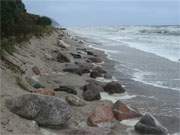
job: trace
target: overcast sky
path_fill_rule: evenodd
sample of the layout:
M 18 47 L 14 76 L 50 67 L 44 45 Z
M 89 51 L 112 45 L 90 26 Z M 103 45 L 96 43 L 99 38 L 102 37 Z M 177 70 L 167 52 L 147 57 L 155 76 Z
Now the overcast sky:
M 83 26 L 116 25 L 173 25 L 180 24 L 180 0 L 23 0 L 25 4 L 28 11 L 34 13 L 48 16 L 54 19 L 62 25 L 67 26 Z

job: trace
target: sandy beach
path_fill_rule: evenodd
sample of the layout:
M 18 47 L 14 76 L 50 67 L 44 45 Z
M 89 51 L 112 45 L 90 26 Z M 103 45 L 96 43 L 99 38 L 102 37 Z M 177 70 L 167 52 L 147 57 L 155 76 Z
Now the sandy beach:
M 34 37 L 28 42 L 17 46 L 16 51 L 13 55 L 8 55 L 0 62 L 1 74 L 1 95 L 0 102 L 2 103 L 1 108 L 1 131 L 2 135 L 14 135 L 16 134 L 21 135 L 25 134 L 30 135 L 84 135 L 86 131 L 88 135 L 107 135 L 105 134 L 114 135 L 125 135 L 129 134 L 134 135 L 140 135 L 139 133 L 135 132 L 133 127 L 139 119 L 131 119 L 128 121 L 118 121 L 99 127 L 90 127 L 87 122 L 87 117 L 94 111 L 97 106 L 109 105 L 119 99 L 128 105 L 137 108 L 142 113 L 149 112 L 155 116 L 168 130 L 171 135 L 180 133 L 180 119 L 179 115 L 180 103 L 179 101 L 180 97 L 180 92 L 175 90 L 165 89 L 144 84 L 133 80 L 128 74 L 129 71 L 122 66 L 117 68 L 115 65 L 115 61 L 109 60 L 106 53 L 102 51 L 88 47 L 89 42 L 87 42 L 82 38 L 78 38 L 74 35 L 70 35 L 68 31 L 56 29 L 54 32 L 39 39 Z M 101 100 L 87 101 L 81 101 L 86 105 L 79 107 L 75 106 L 71 106 L 72 110 L 72 117 L 68 122 L 67 126 L 60 129 L 53 129 L 39 126 L 35 121 L 25 119 L 11 112 L 6 108 L 5 103 L 6 99 L 18 96 L 25 94 L 32 93 L 31 88 L 25 90 L 23 86 L 28 86 L 23 83 L 23 78 L 28 78 L 39 83 L 44 87 L 50 89 L 55 90 L 55 97 L 61 98 L 63 101 L 67 102 L 67 96 L 73 95 L 65 91 L 58 91 L 58 86 L 67 86 L 76 91 L 76 96 L 83 100 L 84 97 L 82 88 L 90 82 L 96 82 L 98 85 L 103 86 L 107 83 L 115 80 L 121 83 L 126 92 L 122 94 L 116 94 L 110 95 L 102 91 L 101 94 Z M 125 52 L 130 51 L 131 53 L 126 54 L 121 54 L 120 58 L 123 64 L 129 58 L 132 53 L 137 54 L 137 57 L 134 57 L 133 61 L 141 62 L 139 58 L 143 56 L 143 58 L 155 57 L 157 62 L 165 62 L 166 65 L 173 68 L 173 64 L 165 60 L 151 54 L 147 54 L 131 48 L 125 47 L 121 47 L 122 51 Z M 90 77 L 90 73 L 82 73 L 82 71 L 72 71 L 72 67 L 79 64 L 85 65 L 88 70 L 92 71 L 92 66 L 99 66 L 104 68 L 112 77 L 106 77 L 108 78 L 100 77 L 94 78 Z M 19 82 L 17 78 L 21 78 Z M 88 133 L 94 131 L 95 133 Z M 149 62 L 150 65 L 153 64 Z

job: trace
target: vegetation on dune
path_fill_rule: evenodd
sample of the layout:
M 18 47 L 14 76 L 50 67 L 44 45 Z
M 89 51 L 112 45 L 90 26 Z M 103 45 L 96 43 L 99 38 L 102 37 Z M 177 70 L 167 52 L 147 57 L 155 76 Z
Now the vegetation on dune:
M 43 17 L 36 15 L 28 13 L 27 12 L 25 8 L 25 6 L 21 0 L 2 0 L 0 1 L 1 7 L 0 11 L 1 17 L 1 46 L 0 53 L 1 55 L 3 51 L 8 51 L 6 52 L 12 53 L 14 49 L 14 45 L 25 40 L 27 40 L 32 36 L 38 36 L 38 37 L 43 35 L 43 33 L 46 33 L 51 31 L 51 19 L 50 19 L 47 17 Z

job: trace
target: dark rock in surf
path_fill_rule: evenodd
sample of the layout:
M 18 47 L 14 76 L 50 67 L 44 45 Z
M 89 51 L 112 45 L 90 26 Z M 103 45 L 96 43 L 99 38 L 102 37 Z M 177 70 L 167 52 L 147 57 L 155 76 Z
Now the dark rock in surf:
M 121 86 L 122 85 L 117 82 L 113 81 L 109 83 L 107 83 L 104 87 L 104 91 L 110 94 L 119 93 L 124 93 L 125 91 L 125 89 Z
M 135 130 L 140 133 L 147 134 L 153 134 L 162 135 L 166 135 L 168 134 L 168 130 L 160 124 L 154 116 L 149 113 L 146 113 L 135 126 Z
M 100 86 L 94 83 L 90 83 L 86 85 L 83 87 L 83 98 L 88 101 L 99 100 L 101 98 L 100 93 L 102 90 L 103 92 L 103 88 Z

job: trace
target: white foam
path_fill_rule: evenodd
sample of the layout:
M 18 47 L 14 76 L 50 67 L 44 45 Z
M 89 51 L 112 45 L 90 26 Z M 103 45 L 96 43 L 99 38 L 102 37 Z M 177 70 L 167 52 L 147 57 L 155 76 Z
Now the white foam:
M 127 126 L 134 127 L 136 124 L 140 119 L 136 118 L 134 119 L 129 119 L 120 121 L 121 124 Z
M 113 79 L 107 79 L 103 77 L 97 77 L 96 80 L 102 82 L 108 83 L 109 82 L 116 81 L 118 80 L 114 77 L 111 78 Z
M 139 71 L 135 72 L 132 79 L 135 81 L 144 83 L 145 84 L 151 85 L 155 87 L 158 87 L 168 89 L 176 90 L 180 91 L 180 89 L 178 88 L 172 88 L 167 86 L 163 86 L 163 83 L 160 81 L 158 81 L 148 82 L 144 80 L 145 78 L 145 76 L 149 76 L 152 75 L 150 76 L 156 75 L 154 73 L 150 72 L 145 72 L 137 70 Z
M 113 102 L 114 103 L 119 100 L 124 100 L 131 99 L 136 97 L 136 95 L 128 95 L 127 93 L 119 94 L 115 94 L 109 95 L 109 94 L 105 92 L 101 92 L 100 95 L 101 93 L 101 100 L 109 100 Z

